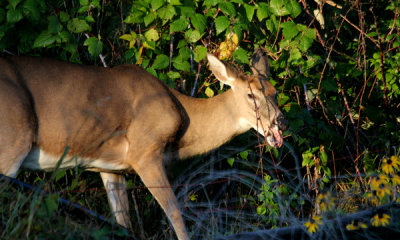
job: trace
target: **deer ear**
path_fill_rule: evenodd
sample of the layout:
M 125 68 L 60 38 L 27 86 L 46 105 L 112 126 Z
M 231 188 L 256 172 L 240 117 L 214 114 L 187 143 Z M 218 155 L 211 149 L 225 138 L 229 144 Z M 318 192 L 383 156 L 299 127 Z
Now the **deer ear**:
M 263 77 L 267 79 L 269 79 L 268 78 L 270 74 L 270 68 L 268 59 L 267 55 L 261 48 L 257 48 L 254 52 L 251 59 L 250 66 L 251 69 L 254 75 L 262 76 Z
M 209 53 L 207 53 L 207 57 L 210 67 L 211 70 L 217 79 L 225 84 L 230 86 L 233 87 L 233 85 L 237 77 L 237 72 L 231 67 L 226 65 L 213 55 Z

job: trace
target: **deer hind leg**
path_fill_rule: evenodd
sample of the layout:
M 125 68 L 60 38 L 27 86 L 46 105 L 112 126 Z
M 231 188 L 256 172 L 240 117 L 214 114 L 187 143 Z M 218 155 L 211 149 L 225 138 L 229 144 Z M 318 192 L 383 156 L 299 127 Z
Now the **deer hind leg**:
M 17 139 L 13 142 L 18 142 L 18 146 L 11 146 L 14 144 L 11 142 L 2 142 L 4 138 L 0 136 L 0 173 L 10 177 L 15 177 L 18 171 L 24 160 L 30 151 L 32 143 L 30 139 L 26 142 L 26 136 L 25 139 Z M 10 139 L 9 135 L 6 139 Z
M 110 173 L 101 172 L 100 175 L 106 190 L 109 203 L 112 212 L 118 224 L 119 224 L 128 229 L 132 230 L 132 227 L 130 219 L 129 210 L 129 205 L 127 193 L 126 188 L 126 182 L 124 176 Z
M 35 120 L 32 112 L 29 108 L 29 102 L 23 93 L 22 93 L 13 85 L 0 78 L 0 156 L 0 173 L 8 176 L 15 177 L 16 174 L 26 156 L 28 155 L 32 147 L 35 131 Z
M 158 154 L 147 154 L 147 157 L 143 156 L 143 158 L 136 162 L 133 167 L 136 172 L 140 177 L 143 182 L 157 201 L 164 211 L 172 225 L 179 240 L 187 240 L 189 239 L 177 201 L 174 193 L 167 178 L 166 172 L 162 162 L 162 156 L 158 156 Z

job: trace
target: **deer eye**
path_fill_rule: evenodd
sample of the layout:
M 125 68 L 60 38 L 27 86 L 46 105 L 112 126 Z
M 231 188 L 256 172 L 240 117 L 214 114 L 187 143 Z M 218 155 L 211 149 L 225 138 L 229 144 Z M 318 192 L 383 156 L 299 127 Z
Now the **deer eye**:
M 249 94 L 247 95 L 249 99 L 254 99 L 256 97 L 252 94 Z

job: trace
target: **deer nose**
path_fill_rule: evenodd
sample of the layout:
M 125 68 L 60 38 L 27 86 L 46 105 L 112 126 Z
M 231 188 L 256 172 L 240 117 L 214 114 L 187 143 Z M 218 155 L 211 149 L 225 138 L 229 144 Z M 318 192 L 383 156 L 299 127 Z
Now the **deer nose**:
M 288 129 L 288 125 L 289 125 L 287 120 L 285 118 L 281 112 L 277 118 L 277 123 L 280 130 L 284 131 Z

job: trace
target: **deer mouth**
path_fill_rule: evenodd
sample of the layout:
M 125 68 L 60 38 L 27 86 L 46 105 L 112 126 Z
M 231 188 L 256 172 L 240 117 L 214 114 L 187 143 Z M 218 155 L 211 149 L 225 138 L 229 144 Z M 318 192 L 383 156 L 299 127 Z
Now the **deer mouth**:
M 283 142 L 283 137 L 282 132 L 279 128 L 278 125 L 274 124 L 269 130 L 266 136 L 267 143 L 272 147 L 276 147 L 280 148 L 282 146 Z

